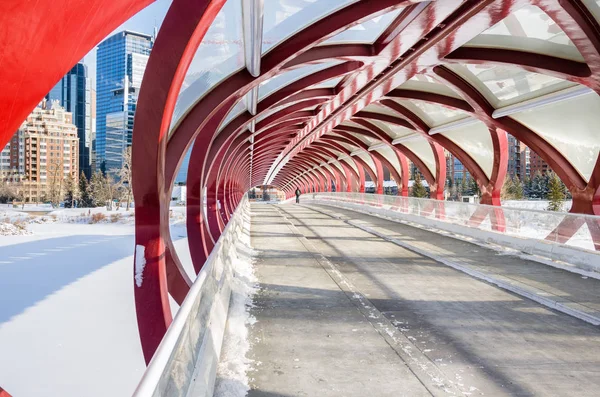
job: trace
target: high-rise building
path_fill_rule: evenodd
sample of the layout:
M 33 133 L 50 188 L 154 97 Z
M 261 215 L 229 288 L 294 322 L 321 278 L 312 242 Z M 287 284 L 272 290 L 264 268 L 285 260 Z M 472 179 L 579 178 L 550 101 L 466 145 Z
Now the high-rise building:
M 539 172 L 544 175 L 551 170 L 548 165 L 536 152 L 532 151 L 528 148 L 528 152 L 526 155 L 529 159 L 529 165 L 530 169 L 528 174 L 530 178 L 534 178 L 535 174 Z
M 187 180 L 189 161 L 191 154 L 192 148 L 190 148 L 185 155 L 175 180 L 175 184 L 186 184 Z
M 13 136 L 0 153 L 0 178 L 5 182 L 20 182 L 24 174 L 24 135 L 22 130 L 18 130 Z
M 96 91 L 93 87 L 90 91 L 91 101 L 91 120 L 90 153 L 90 160 L 91 174 L 95 173 L 96 169 L 96 153 L 95 149 L 96 133 Z
M 139 89 L 153 43 L 153 36 L 129 31 L 123 31 L 110 36 L 98 46 L 97 55 L 97 73 L 96 86 L 97 94 L 95 154 L 96 169 L 106 171 L 116 168 L 120 168 L 122 164 L 123 152 L 131 143 L 133 122 Z
M 522 143 L 510 134 L 508 136 L 508 154 L 507 173 L 507 177 L 520 179 L 524 176 L 523 173 L 521 158 Z
M 23 194 L 25 202 L 38 202 L 49 198 L 53 193 L 62 198 L 66 188 L 66 181 L 70 176 L 77 184 L 79 172 L 79 141 L 77 128 L 73 123 L 72 114 L 61 107 L 57 99 L 50 104 L 45 100 L 31 112 L 2 153 L 2 160 L 6 157 L 8 150 L 9 166 L 5 173 L 3 164 L 3 177 L 5 181 L 19 182 L 19 189 Z
M 518 178 L 524 180 L 526 177 L 533 178 L 538 171 L 543 174 L 547 173 L 550 169 L 548 165 L 541 157 L 522 142 L 510 135 L 508 137 L 508 168 L 507 175 L 514 178 Z
M 56 101 L 68 112 L 72 114 L 73 122 L 77 128 L 79 143 L 79 169 L 85 173 L 86 177 L 90 178 L 91 174 L 91 159 L 92 119 L 91 108 L 92 104 L 91 91 L 91 83 L 87 71 L 87 66 L 80 62 L 75 65 L 56 85 L 46 96 L 49 103 Z

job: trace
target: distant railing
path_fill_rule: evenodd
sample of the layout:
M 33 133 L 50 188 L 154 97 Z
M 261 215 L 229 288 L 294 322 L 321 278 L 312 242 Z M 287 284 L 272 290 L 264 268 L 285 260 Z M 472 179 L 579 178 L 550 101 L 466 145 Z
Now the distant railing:
M 575 247 L 579 250 L 595 252 L 600 250 L 600 216 L 585 215 L 557 212 L 498 207 L 494 206 L 396 196 L 356 193 L 317 193 L 304 196 L 319 201 L 333 203 L 344 203 L 358 207 L 362 206 L 378 209 L 380 214 L 421 222 L 429 219 L 428 225 L 455 225 L 472 229 L 525 239 L 532 239 L 563 246 Z M 598 267 L 600 268 L 600 259 L 596 258 Z
M 240 249 L 243 240 L 242 236 L 249 227 L 249 204 L 245 196 L 230 220 L 183 302 L 150 363 L 134 394 L 135 397 L 183 397 L 192 394 L 196 396 L 212 396 L 216 375 L 216 368 L 219 358 L 228 311 L 231 292 L 230 285 L 234 261 L 240 253 Z

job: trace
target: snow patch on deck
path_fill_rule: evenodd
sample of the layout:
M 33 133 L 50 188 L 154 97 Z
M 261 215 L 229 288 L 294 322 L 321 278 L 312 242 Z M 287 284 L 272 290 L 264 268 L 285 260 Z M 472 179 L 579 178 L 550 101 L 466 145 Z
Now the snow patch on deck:
M 253 298 L 257 290 L 257 279 L 254 273 L 253 251 L 248 255 L 243 254 L 234 256 L 235 260 L 233 264 L 234 276 L 231 282 L 231 300 L 228 319 L 221 354 L 221 359 L 217 368 L 217 376 L 214 393 L 214 397 L 244 397 L 250 389 L 248 374 L 253 362 L 247 355 L 251 346 L 248 338 L 249 327 L 256 323 L 256 318 L 250 314 L 250 309 L 254 307 Z

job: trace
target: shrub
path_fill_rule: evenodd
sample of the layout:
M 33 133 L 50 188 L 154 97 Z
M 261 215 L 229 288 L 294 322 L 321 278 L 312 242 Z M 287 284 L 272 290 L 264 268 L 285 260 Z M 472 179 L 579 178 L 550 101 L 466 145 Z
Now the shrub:
M 106 216 L 102 213 L 95 213 L 94 215 L 93 213 L 90 219 L 90 224 L 93 224 L 101 222 L 105 220 L 106 218 Z
M 118 214 L 111 214 L 110 219 L 111 223 L 114 223 L 118 222 L 121 218 L 121 214 L 117 213 Z
M 26 223 L 24 220 L 20 219 L 16 220 L 13 223 L 14 226 L 21 230 L 26 230 Z

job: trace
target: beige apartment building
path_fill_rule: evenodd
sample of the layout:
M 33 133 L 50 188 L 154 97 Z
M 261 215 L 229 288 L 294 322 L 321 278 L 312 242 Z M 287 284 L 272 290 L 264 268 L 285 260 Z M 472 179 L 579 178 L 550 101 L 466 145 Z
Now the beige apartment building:
M 64 110 L 57 102 L 49 103 L 43 101 L 40 106 L 36 107 L 22 124 L 16 135 L 17 143 L 11 145 L 10 160 L 16 162 L 20 180 L 18 189 L 26 202 L 38 202 L 50 200 L 55 196 L 63 197 L 69 177 L 73 178 L 78 183 L 79 172 L 78 159 L 78 144 L 77 129 L 72 120 L 72 114 Z

